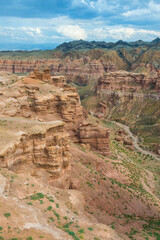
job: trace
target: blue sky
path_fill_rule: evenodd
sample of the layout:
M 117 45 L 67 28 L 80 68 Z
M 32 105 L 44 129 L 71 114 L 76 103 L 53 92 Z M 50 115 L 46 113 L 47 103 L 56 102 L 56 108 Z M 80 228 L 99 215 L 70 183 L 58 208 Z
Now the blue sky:
M 54 43 L 59 44 L 65 41 L 78 40 L 78 39 L 103 41 L 117 41 L 121 39 L 125 41 L 133 41 L 141 39 L 148 41 L 152 40 L 157 37 L 160 37 L 160 0 L 130 0 L 132 1 L 124 0 L 7 0 L 1 0 L 0 15 L 0 43 Z

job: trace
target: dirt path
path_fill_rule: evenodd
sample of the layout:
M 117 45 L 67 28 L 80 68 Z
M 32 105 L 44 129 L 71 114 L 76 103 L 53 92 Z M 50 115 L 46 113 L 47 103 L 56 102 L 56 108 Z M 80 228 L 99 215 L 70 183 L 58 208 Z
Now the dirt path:
M 156 154 L 150 151 L 145 150 L 138 145 L 138 137 L 133 135 L 132 132 L 131 132 L 129 127 L 125 125 L 118 122 L 113 121 L 115 122 L 114 123 L 118 126 L 122 128 L 128 133 L 131 138 L 132 138 L 134 147 L 143 154 L 148 155 L 148 154 L 157 159 L 158 160 L 160 160 L 160 157 Z

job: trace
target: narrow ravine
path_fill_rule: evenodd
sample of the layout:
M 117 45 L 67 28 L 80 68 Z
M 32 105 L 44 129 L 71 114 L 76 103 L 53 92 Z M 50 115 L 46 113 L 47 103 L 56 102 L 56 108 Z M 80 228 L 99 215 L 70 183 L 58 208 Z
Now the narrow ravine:
M 114 121 L 114 123 L 118 126 L 122 128 L 128 133 L 131 138 L 132 138 L 134 147 L 143 154 L 148 155 L 148 154 L 157 159 L 158 160 L 160 160 L 160 157 L 156 154 L 150 151 L 146 150 L 145 150 L 138 145 L 138 137 L 133 135 L 128 126 L 118 122 Z

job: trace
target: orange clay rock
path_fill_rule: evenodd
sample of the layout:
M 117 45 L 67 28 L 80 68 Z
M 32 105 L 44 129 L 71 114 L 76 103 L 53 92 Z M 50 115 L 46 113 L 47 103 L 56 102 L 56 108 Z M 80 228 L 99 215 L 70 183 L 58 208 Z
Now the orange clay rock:
M 108 130 L 102 127 L 99 127 L 95 126 L 92 124 L 85 121 L 80 126 L 79 131 L 79 135 L 80 141 L 84 144 L 88 144 L 90 145 L 92 150 L 95 151 L 97 151 L 103 154 L 104 155 L 108 155 L 109 153 L 109 136 L 110 134 Z
M 40 122 L 18 118 L 11 118 L 0 118 L 1 125 L 0 138 L 0 167 L 7 168 L 17 173 L 29 173 L 33 176 L 35 176 L 44 182 L 59 187 L 68 188 L 70 183 L 70 160 L 71 156 L 69 152 L 68 145 L 68 134 L 64 130 L 64 123 L 60 121 L 46 122 Z
M 64 76 L 48 77 L 48 70 L 45 70 L 43 73 L 36 70 L 34 72 L 13 84 L 11 87 L 2 87 L 0 90 L 3 93 L 0 96 L 1 103 L 0 106 L 1 112 L 1 116 L 11 116 L 13 117 L 18 116 L 30 119 L 35 119 L 41 121 L 48 121 L 61 120 L 65 122 L 65 128 L 69 134 L 71 139 L 75 142 L 83 143 L 84 141 L 81 136 L 82 128 L 81 124 L 87 117 L 86 113 L 81 105 L 80 98 L 75 88 L 71 87 L 70 85 L 66 84 Z M 87 131 L 95 133 L 95 141 L 92 140 L 88 142 L 92 148 L 96 149 L 101 152 L 107 153 L 109 149 L 108 148 L 109 135 L 101 133 L 104 131 L 90 124 L 89 131 L 87 126 Z M 101 147 L 103 143 L 99 143 L 99 139 L 105 140 L 105 147 Z M 98 138 L 98 134 L 103 135 L 99 137 Z M 91 134 L 91 138 L 93 138 L 93 134 Z

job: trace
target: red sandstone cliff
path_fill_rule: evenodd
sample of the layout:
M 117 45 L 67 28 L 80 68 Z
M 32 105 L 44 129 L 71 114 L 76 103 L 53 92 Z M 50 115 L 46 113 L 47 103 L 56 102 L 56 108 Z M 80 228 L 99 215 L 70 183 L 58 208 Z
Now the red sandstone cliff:
M 102 77 L 99 78 L 97 88 L 97 92 L 103 94 L 105 94 L 106 91 L 118 91 L 118 90 L 122 92 L 141 93 L 143 89 L 144 90 L 148 90 L 153 91 L 160 92 L 160 75 L 158 71 L 154 76 L 153 76 L 142 73 L 134 73 L 123 71 L 119 71 L 112 73 L 108 73 Z
M 9 60 L 0 60 L 0 71 L 5 71 L 11 73 L 27 73 L 33 71 L 35 67 L 36 68 L 40 69 L 45 67 L 49 67 L 52 75 L 63 75 L 66 77 L 67 81 L 71 81 L 73 80 L 79 84 L 82 85 L 87 85 L 88 81 L 91 79 L 98 79 L 98 77 L 103 75 L 108 72 L 117 70 L 114 64 L 110 62 L 98 61 L 94 60 L 90 60 L 90 58 L 85 57 L 72 61 L 67 58 L 62 62 L 61 60 L 51 60 L 53 59 L 47 60 L 25 61 L 13 60 L 15 61 Z
M 35 70 L 29 76 L 22 79 L 12 84 L 12 88 L 5 87 L 3 86 L 1 90 L 0 100 L 2 100 L 0 107 L 1 111 L 1 115 L 6 116 L 11 116 L 13 117 L 18 116 L 30 119 L 36 119 L 43 122 L 50 121 L 61 120 L 65 122 L 65 128 L 68 132 L 72 140 L 76 142 L 84 143 L 84 137 L 82 137 L 82 128 L 81 124 L 83 124 L 83 129 L 85 126 L 83 123 L 87 116 L 87 115 L 80 103 L 80 98 L 75 88 L 71 87 L 70 85 L 66 84 L 64 76 L 55 76 L 51 77 L 49 73 L 49 69 L 47 69 L 42 72 Z M 95 126 L 90 126 L 88 138 L 88 142 L 93 149 L 105 154 L 109 152 L 109 133 L 107 129 L 100 129 Z M 105 146 L 105 151 L 103 143 L 98 139 L 106 139 Z M 89 131 L 87 125 L 85 131 Z

